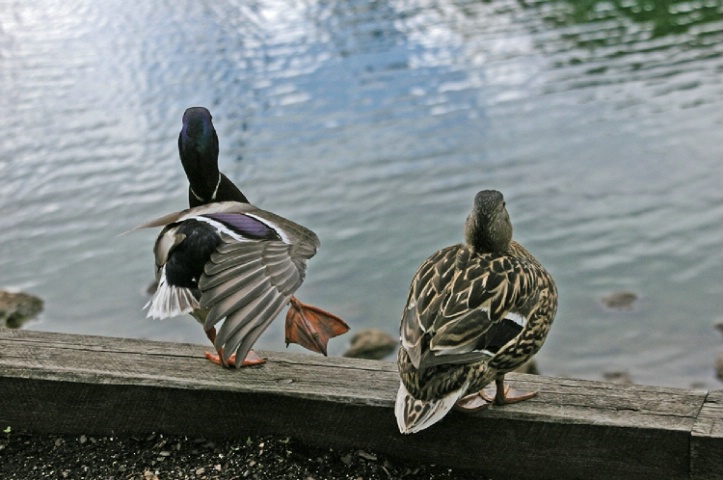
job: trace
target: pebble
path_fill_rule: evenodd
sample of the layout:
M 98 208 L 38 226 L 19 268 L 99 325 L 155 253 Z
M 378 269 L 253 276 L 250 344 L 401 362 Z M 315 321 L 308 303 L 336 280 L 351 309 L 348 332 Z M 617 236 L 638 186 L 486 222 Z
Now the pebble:
M 0 290 L 0 326 L 5 326 L 9 328 L 19 328 L 25 323 L 33 319 L 43 310 L 44 304 L 43 300 L 33 295 L 27 293 L 19 292 L 14 293 Z
M 204 439 L 169 436 L 158 434 L 144 437 L 110 437 L 83 435 L 86 444 L 80 445 L 80 435 L 31 435 L 13 430 L 10 435 L 0 435 L 0 479 L 63 478 L 63 472 L 68 472 L 67 478 L 115 478 L 119 480 L 188 480 L 205 478 L 223 480 L 245 478 L 256 479 L 299 480 L 309 478 L 320 480 L 330 478 L 402 480 L 413 478 L 443 480 L 466 480 L 470 477 L 465 473 L 454 475 L 450 472 L 414 462 L 415 473 L 411 477 L 412 465 L 386 459 L 381 455 L 363 450 L 309 449 L 302 443 L 286 437 L 250 437 L 246 440 L 219 440 L 212 442 Z M 162 440 L 167 444 L 166 449 L 155 448 Z M 197 454 L 189 454 L 194 446 L 198 450 Z M 180 449 L 181 453 L 176 453 L 178 444 L 184 447 Z M 214 445 L 206 450 L 205 445 Z M 217 459 L 223 455 L 223 462 Z
M 374 328 L 366 329 L 360 331 L 351 337 L 349 349 L 344 354 L 345 357 L 379 360 L 385 358 L 397 349 L 398 340 L 386 332 Z
M 625 385 L 632 385 L 633 383 L 632 378 L 628 372 L 624 371 L 612 371 L 608 372 L 603 372 L 603 379 L 609 382 Z
M 366 460 L 375 461 L 377 460 L 377 456 L 373 454 L 366 452 L 360 449 L 357 453 L 359 457 L 366 459 Z
M 633 309 L 638 297 L 636 293 L 629 291 L 619 291 L 621 292 L 616 292 L 602 298 L 601 301 L 604 306 L 609 309 L 623 311 L 629 311 Z

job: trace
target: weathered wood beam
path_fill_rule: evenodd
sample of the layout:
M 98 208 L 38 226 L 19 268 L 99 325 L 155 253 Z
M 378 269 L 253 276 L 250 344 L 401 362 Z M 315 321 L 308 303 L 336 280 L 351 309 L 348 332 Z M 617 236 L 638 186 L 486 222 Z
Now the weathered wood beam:
M 691 447 L 691 478 L 698 480 L 723 480 L 723 391 L 716 391 L 708 394 L 692 430 Z
M 257 434 L 291 436 L 313 445 L 374 450 L 394 457 L 476 470 L 497 479 L 602 479 L 629 478 L 644 479 L 723 478 L 721 413 L 723 393 L 644 386 L 628 386 L 572 379 L 510 374 L 508 379 L 521 389 L 540 390 L 539 396 L 529 401 L 472 414 L 454 412 L 437 425 L 417 434 L 404 436 L 398 433 L 392 409 L 398 384 L 397 367 L 393 363 L 273 352 L 258 352 L 269 359 L 264 366 L 227 371 L 203 359 L 204 346 L 127 339 L 0 329 L 0 424 L 19 430 L 100 435 L 109 434 L 144 434 L 152 431 L 213 438 Z

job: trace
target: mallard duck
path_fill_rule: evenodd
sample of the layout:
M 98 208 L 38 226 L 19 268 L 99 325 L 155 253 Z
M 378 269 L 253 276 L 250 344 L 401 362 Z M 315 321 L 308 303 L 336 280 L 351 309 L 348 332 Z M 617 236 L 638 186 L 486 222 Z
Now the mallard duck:
M 412 281 L 408 299 L 402 314 L 400 331 L 401 343 L 398 360 L 401 383 L 396 400 L 395 413 L 400 431 L 404 433 L 414 433 L 429 427 L 440 420 L 454 407 L 464 411 L 475 411 L 493 404 L 504 405 L 532 398 L 538 392 L 520 393 L 504 386 L 504 375 L 526 362 L 540 349 L 549 331 L 557 309 L 557 291 L 553 279 L 540 263 L 521 245 L 512 239 L 512 227 L 503 196 L 499 191 L 485 190 L 476 195 L 472 211 L 465 224 L 465 243 L 444 248 L 431 256 L 419 267 Z M 494 380 L 497 394 L 492 399 L 482 389 Z
M 189 181 L 189 199 L 190 209 L 171 214 L 137 228 L 164 226 L 155 244 L 157 289 L 147 306 L 149 317 L 165 318 L 190 312 L 203 325 L 207 336 L 215 345 L 217 353 L 206 353 L 207 359 L 225 366 L 256 365 L 265 361 L 249 349 L 285 305 L 291 304 L 286 319 L 286 342 L 299 344 L 310 350 L 327 355 L 327 340 L 348 331 L 348 325 L 338 317 L 317 307 L 302 302 L 292 295 L 304 280 L 307 260 L 315 254 L 320 240 L 312 231 L 289 220 L 251 205 L 245 196 L 218 168 L 219 143 L 210 112 L 205 107 L 191 107 L 184 112 L 183 124 L 178 140 L 179 156 Z M 224 319 L 224 323 L 217 335 L 215 325 Z
M 296 342 L 309 349 L 325 354 L 328 340 L 347 331 L 348 327 L 343 320 L 314 306 L 303 304 L 292 295 L 305 279 L 306 263 L 316 252 L 320 244 L 316 234 L 303 226 L 247 203 L 233 202 L 216 202 L 167 215 L 137 228 L 164 227 L 155 243 L 156 272 L 158 287 L 148 304 L 148 317 L 166 318 L 189 313 L 204 325 L 204 330 L 217 349 L 218 354 L 206 353 L 208 359 L 226 366 L 254 365 L 265 361 L 250 350 L 259 336 L 289 302 L 302 314 L 287 316 L 287 343 Z M 216 335 L 215 325 L 223 320 L 223 324 Z

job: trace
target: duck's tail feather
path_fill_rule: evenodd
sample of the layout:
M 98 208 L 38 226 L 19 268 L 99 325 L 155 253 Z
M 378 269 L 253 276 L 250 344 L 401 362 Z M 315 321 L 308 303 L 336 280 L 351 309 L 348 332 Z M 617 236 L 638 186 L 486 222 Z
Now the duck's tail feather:
M 459 399 L 466 392 L 467 386 L 466 382 L 459 390 L 451 392 L 442 398 L 429 401 L 425 401 L 414 398 L 408 391 L 402 381 L 397 396 L 395 406 L 395 414 L 400 432 L 404 434 L 415 433 L 427 428 L 441 420 L 454 406 Z
M 148 309 L 147 317 L 151 318 L 162 319 L 173 317 L 192 312 L 200 307 L 199 303 L 190 289 L 176 286 L 169 285 L 165 278 L 165 272 L 163 271 L 160 276 L 160 280 L 156 291 L 153 296 L 144 307 Z

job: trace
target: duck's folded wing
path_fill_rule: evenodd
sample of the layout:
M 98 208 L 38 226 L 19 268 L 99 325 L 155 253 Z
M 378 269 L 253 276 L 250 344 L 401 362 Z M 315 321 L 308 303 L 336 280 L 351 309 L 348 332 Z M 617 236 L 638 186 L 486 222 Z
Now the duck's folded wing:
M 304 280 L 306 264 L 292 257 L 292 247 L 278 239 L 241 241 L 226 234 L 221 234 L 221 242 L 207 264 L 198 285 L 201 291 L 201 308 L 208 309 L 205 324 L 207 330 L 225 319 L 217 335 L 215 344 L 218 350 L 223 347 L 226 358 L 236 352 L 239 365 L 257 339 L 288 302 L 291 296 Z
M 417 368 L 425 368 L 441 364 L 468 363 L 491 357 L 504 345 L 518 336 L 524 327 L 526 320 L 519 300 L 528 296 L 530 286 L 523 267 L 505 257 L 497 259 L 483 256 L 475 260 L 462 258 L 466 254 L 461 251 L 456 254 L 456 270 L 444 276 L 453 278 L 441 278 L 445 270 L 438 270 L 437 274 L 429 275 L 424 269 L 420 268 L 415 308 L 409 308 L 409 303 L 402 320 L 402 343 Z M 445 265 L 444 261 L 437 260 L 437 265 Z M 436 284 L 445 285 L 440 290 Z

